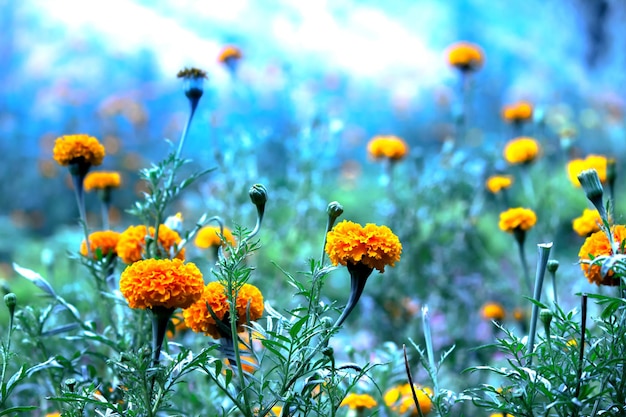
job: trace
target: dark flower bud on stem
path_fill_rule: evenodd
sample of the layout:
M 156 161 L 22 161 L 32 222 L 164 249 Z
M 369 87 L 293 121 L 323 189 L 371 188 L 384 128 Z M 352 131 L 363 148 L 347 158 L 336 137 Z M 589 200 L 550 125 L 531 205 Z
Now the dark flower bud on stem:
M 9 311 L 11 318 L 14 314 L 17 303 L 17 298 L 15 294 L 13 293 L 9 293 L 4 296 L 4 300 L 6 305 L 9 310 Z

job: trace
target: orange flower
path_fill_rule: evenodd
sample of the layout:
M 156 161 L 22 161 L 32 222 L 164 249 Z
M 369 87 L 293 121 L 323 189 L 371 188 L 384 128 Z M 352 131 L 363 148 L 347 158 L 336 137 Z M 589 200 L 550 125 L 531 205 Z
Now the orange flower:
M 511 208 L 500 214 L 499 227 L 501 230 L 512 234 L 515 229 L 519 229 L 526 231 L 532 228 L 536 224 L 537 218 L 535 213 L 531 209 L 521 208 Z
M 353 264 L 359 263 L 383 273 L 386 265 L 394 266 L 395 262 L 399 261 L 402 250 L 402 246 L 397 236 L 386 226 L 379 226 L 369 223 L 365 227 L 350 221 L 344 220 L 336 225 L 328 234 L 325 249 L 331 261 L 335 265 L 340 264 L 345 266 L 349 262 Z
M 192 263 L 185 264 L 181 259 L 149 259 L 136 262 L 130 265 L 122 272 L 120 280 L 120 290 L 127 300 L 130 307 L 142 309 L 158 307 L 163 307 L 168 309 L 177 308 L 187 308 L 201 298 L 204 285 L 203 277 L 199 269 Z
M 504 149 L 503 155 L 506 161 L 511 164 L 531 163 L 538 155 L 540 151 L 540 147 L 538 142 L 535 139 L 527 137 L 519 137 L 508 142 Z
M 177 312 L 173 314 L 168 325 L 168 329 L 166 333 L 168 338 L 172 338 L 176 335 L 180 333 L 184 333 L 188 328 L 185 323 L 184 318 L 182 312 Z
M 103 259 L 110 253 L 116 254 L 116 246 L 120 237 L 120 233 L 108 230 L 106 231 L 100 231 L 94 232 L 89 235 L 89 245 L 94 259 L 98 259 L 97 254 L 99 251 Z M 88 255 L 86 240 L 81 243 L 80 251 L 81 255 L 86 256 Z
M 602 224 L 602 220 L 598 211 L 590 209 L 584 209 L 583 213 L 580 217 L 573 219 L 573 230 L 579 235 L 585 237 L 592 233 L 596 232 L 600 230 L 600 224 Z
M 76 134 L 62 136 L 56 139 L 53 151 L 53 158 L 59 165 L 66 166 L 81 159 L 90 166 L 97 166 L 101 164 L 105 154 L 104 146 L 94 137 L 83 134 Z
M 464 72 L 471 72 L 479 69 L 482 67 L 484 60 L 484 55 L 482 51 L 478 46 L 468 42 L 459 42 L 452 45 L 448 48 L 448 63 L 452 66 Z
M 410 410 L 411 410 L 411 415 L 419 415 L 414 401 L 410 384 L 405 384 L 390 389 L 385 393 L 384 398 L 385 404 L 398 413 L 403 414 Z M 415 386 L 416 394 L 422 414 L 428 414 L 432 409 L 432 404 L 431 397 L 433 394 L 432 389 Z
M 583 159 L 577 159 L 569 161 L 567 165 L 567 170 L 569 178 L 573 185 L 577 187 L 582 187 L 577 177 L 580 172 L 590 169 L 595 169 L 597 172 L 601 182 L 604 183 L 607 177 L 607 159 L 605 156 L 597 155 L 590 155 Z
M 109 172 L 101 171 L 99 172 L 92 172 L 87 175 L 84 180 L 84 190 L 89 191 L 95 189 L 116 188 L 120 186 L 121 182 L 121 175 L 117 172 Z
M 232 45 L 228 45 L 222 49 L 217 60 L 221 63 L 227 63 L 228 60 L 238 60 L 243 57 L 242 53 L 240 49 Z
M 122 233 L 117 244 L 116 249 L 118 255 L 124 263 L 132 263 L 138 261 L 145 255 L 145 241 L 148 234 L 148 230 L 144 224 L 137 226 L 131 226 Z M 160 246 L 158 252 L 160 256 L 169 257 L 181 241 L 180 235 L 163 224 L 159 228 L 158 238 Z M 175 257 L 182 260 L 186 259 L 184 247 L 177 253 Z M 149 236 L 154 237 L 155 232 L 154 227 L 149 227 Z
M 493 302 L 488 302 L 483 305 L 481 309 L 481 315 L 484 319 L 488 320 L 503 321 L 506 315 L 504 308 L 500 304 Z
M 505 121 L 510 122 L 517 123 L 522 122 L 528 120 L 532 117 L 533 113 L 533 107 L 531 103 L 524 101 L 520 101 L 514 104 L 505 106 L 502 111 L 502 116 Z
M 590 283 L 594 283 L 599 286 L 600 285 L 616 286 L 620 284 L 620 280 L 614 277 L 614 271 L 610 268 L 606 276 L 603 276 L 601 270 L 601 263 L 591 264 L 592 260 L 601 256 L 609 256 L 624 253 L 621 249 L 623 243 L 626 238 L 626 227 L 622 225 L 617 225 L 612 228 L 612 235 L 617 247 L 617 253 L 614 253 L 608 238 L 604 231 L 599 231 L 592 234 L 585 240 L 579 252 L 580 264 L 582 270 Z
M 340 406 L 346 406 L 350 409 L 362 410 L 366 409 L 370 409 L 377 406 L 377 402 L 371 395 L 367 394 L 355 394 L 351 393 L 346 396 L 341 403 Z
M 205 226 L 200 229 L 197 233 L 194 242 L 197 247 L 202 249 L 206 249 L 212 247 L 223 245 L 223 243 L 220 237 L 221 232 L 220 227 L 214 226 Z M 223 227 L 223 233 L 224 239 L 232 246 L 236 245 L 235 239 L 230 229 Z
M 388 158 L 394 162 L 403 158 L 407 155 L 409 149 L 407 144 L 402 139 L 395 136 L 375 136 L 368 144 L 368 153 L 376 159 L 384 158 Z
M 508 189 L 513 184 L 513 178 L 510 176 L 499 175 L 495 175 L 489 177 L 486 182 L 486 186 L 489 191 L 494 194 L 500 193 L 499 192 L 504 189 Z

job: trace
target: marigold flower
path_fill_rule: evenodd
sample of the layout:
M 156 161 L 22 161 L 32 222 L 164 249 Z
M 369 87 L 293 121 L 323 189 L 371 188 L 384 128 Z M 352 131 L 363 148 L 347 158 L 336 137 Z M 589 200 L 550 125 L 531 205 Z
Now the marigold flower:
M 597 285 L 603 285 L 614 286 L 619 285 L 620 281 L 618 278 L 614 278 L 614 271 L 610 268 L 606 276 L 603 276 L 601 270 L 602 267 L 600 263 L 591 264 L 592 260 L 600 256 L 609 256 L 617 254 L 623 254 L 621 250 L 622 245 L 626 237 L 626 227 L 622 225 L 617 225 L 612 228 L 612 235 L 618 249 L 615 254 L 608 238 L 604 231 L 599 231 L 592 234 L 585 240 L 578 254 L 581 268 L 590 283 L 594 283 Z
M 484 55 L 481 49 L 477 45 L 467 42 L 459 42 L 452 45 L 448 48 L 448 54 L 447 56 L 449 64 L 464 72 L 469 72 L 477 70 L 483 65 Z
M 120 280 L 120 290 L 127 300 L 130 307 L 141 309 L 160 307 L 169 309 L 178 308 L 186 308 L 190 306 L 201 298 L 204 286 L 203 275 L 194 263 L 184 263 L 179 259 L 148 259 L 135 262 L 130 265 L 122 272 Z
M 374 159 L 387 158 L 393 161 L 399 160 L 405 157 L 409 150 L 408 146 L 405 141 L 398 137 L 394 136 L 375 136 L 368 144 L 368 152 Z
M 81 161 L 91 166 L 97 166 L 101 164 L 105 154 L 105 147 L 94 137 L 89 136 L 85 134 L 75 134 L 62 136 L 56 139 L 53 151 L 53 157 L 56 162 L 62 166 L 66 166 L 72 163 Z
M 491 193 L 496 194 L 500 192 L 501 190 L 510 188 L 513 183 L 513 179 L 511 176 L 499 175 L 493 175 L 488 178 L 486 182 L 486 187 Z
M 226 227 L 223 228 L 223 232 L 222 233 L 220 227 L 214 226 L 205 226 L 200 229 L 197 233 L 195 238 L 194 243 L 198 248 L 205 249 L 219 246 L 224 245 L 220 237 L 220 234 L 223 234 L 224 238 L 231 246 L 235 246 L 236 242 L 234 237 L 230 229 Z
M 418 415 L 418 412 L 416 408 L 410 384 L 405 384 L 390 389 L 385 393 L 384 398 L 385 404 L 397 413 L 403 414 L 410 410 L 411 410 L 411 415 Z M 432 409 L 432 404 L 431 397 L 433 393 L 431 389 L 426 387 L 421 387 L 415 386 L 416 394 L 422 414 L 428 414 Z
M 93 258 L 97 260 L 97 252 L 100 252 L 103 258 L 107 257 L 111 253 L 116 254 L 116 247 L 120 237 L 120 233 L 108 230 L 106 231 L 100 231 L 94 232 L 89 235 L 89 245 Z M 81 244 L 80 251 L 81 255 L 88 256 L 88 251 L 86 242 L 84 239 Z
M 496 413 L 492 413 L 489 417 L 515 417 L 512 415 L 507 413 L 497 412 Z
M 155 233 L 154 226 L 147 229 L 145 225 L 131 226 L 120 235 L 116 248 L 117 253 L 124 263 L 132 263 L 140 260 L 145 254 L 146 238 L 149 229 L 149 236 L 154 237 Z M 160 256 L 169 257 L 172 250 L 180 244 L 181 240 L 180 235 L 163 224 L 159 226 L 158 240 L 160 248 L 159 249 Z M 179 251 L 175 257 L 182 260 L 186 259 L 184 248 Z M 167 253 L 162 253 L 161 247 Z
M 502 116 L 505 121 L 515 123 L 519 123 L 528 120 L 532 118 L 533 112 L 533 106 L 531 103 L 524 101 L 520 101 L 514 104 L 505 106 L 502 111 Z
M 583 170 L 595 169 L 601 182 L 605 184 L 607 177 L 607 159 L 605 156 L 597 155 L 590 155 L 583 159 L 577 159 L 569 161 L 567 165 L 567 171 L 569 179 L 575 187 L 581 187 L 581 185 L 578 176 Z
M 227 45 L 220 52 L 217 60 L 221 63 L 226 63 L 230 60 L 237 60 L 242 59 L 243 55 L 240 49 L 235 46 Z
M 346 406 L 350 409 L 362 410 L 367 408 L 368 409 L 375 407 L 377 404 L 376 400 L 369 394 L 357 394 L 349 393 L 343 400 L 339 406 Z
M 501 230 L 512 234 L 517 228 L 524 231 L 530 230 L 536 223 L 537 219 L 535 212 L 530 209 L 518 207 L 520 208 L 511 208 L 500 214 L 499 227 Z
M 516 164 L 529 163 L 535 160 L 541 150 L 539 144 L 535 139 L 528 137 L 519 137 L 508 142 L 504 149 L 503 155 L 506 161 L 511 164 Z
M 166 334 L 168 338 L 173 338 L 176 334 L 183 333 L 189 329 L 186 324 L 182 312 L 178 312 L 174 313 L 170 319 L 169 326 Z
M 483 305 L 481 309 L 481 315 L 484 319 L 489 320 L 501 321 L 505 319 L 506 314 L 505 310 L 502 305 L 494 302 L 488 302 Z
M 54 412 L 52 413 L 48 413 L 47 412 L 46 417 L 61 417 L 61 413 L 59 412 Z
M 345 266 L 349 262 L 353 264 L 359 263 L 383 273 L 386 265 L 394 266 L 395 262 L 399 261 L 402 250 L 402 246 L 397 236 L 386 226 L 379 226 L 369 223 L 365 227 L 353 222 L 345 220 L 336 225 L 328 234 L 325 249 L 331 261 L 335 265 L 340 264 Z
M 584 237 L 589 235 L 600 230 L 600 224 L 602 224 L 602 220 L 600 215 L 597 210 L 585 209 L 580 217 L 574 219 L 572 223 L 573 229 L 578 235 Z
M 119 172 L 111 172 L 102 171 L 98 172 L 92 172 L 87 175 L 84 180 L 83 184 L 86 191 L 97 189 L 116 188 L 121 185 L 121 177 Z
M 187 326 L 195 332 L 202 332 L 216 339 L 222 338 L 217 324 L 211 313 L 207 308 L 209 306 L 218 320 L 223 321 L 230 310 L 225 286 L 219 282 L 210 282 L 205 288 L 199 301 L 184 310 L 183 313 Z M 255 286 L 246 283 L 239 289 L 236 301 L 236 305 L 238 318 L 237 323 L 238 331 L 242 331 L 247 317 L 248 305 L 249 303 L 249 313 L 251 321 L 255 321 L 261 318 L 264 310 L 263 297 L 260 291 Z

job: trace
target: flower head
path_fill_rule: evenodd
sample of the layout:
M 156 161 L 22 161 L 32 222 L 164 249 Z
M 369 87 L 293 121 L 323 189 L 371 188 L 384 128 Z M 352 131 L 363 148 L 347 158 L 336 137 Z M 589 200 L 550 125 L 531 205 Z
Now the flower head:
M 203 94 L 203 87 L 204 81 L 207 77 L 207 73 L 203 70 L 196 68 L 185 68 L 177 73 L 177 77 L 184 80 L 184 91 L 190 102 L 193 110 L 194 110 Z
M 600 230 L 600 224 L 602 224 L 602 220 L 598 211 L 590 209 L 584 209 L 584 210 L 581 216 L 574 219 L 572 223 L 573 229 L 578 235 L 584 237 L 589 235 Z
M 501 230 L 509 233 L 513 233 L 517 229 L 524 231 L 531 229 L 536 224 L 537 218 L 535 213 L 530 209 L 518 207 L 520 208 L 511 208 L 500 214 L 499 227 Z
M 612 236 L 616 245 L 618 253 L 614 253 L 613 248 L 609 241 L 607 234 L 603 231 L 599 231 L 592 234 L 585 240 L 578 254 L 581 268 L 590 283 L 594 283 L 597 285 L 607 285 L 612 286 L 619 285 L 620 280 L 614 277 L 614 271 L 610 268 L 607 274 L 603 276 L 601 263 L 592 263 L 593 259 L 602 256 L 610 256 L 618 254 L 622 254 L 622 245 L 626 237 L 626 227 L 622 225 L 617 225 L 612 228 Z
M 346 406 L 350 409 L 362 410 L 365 409 L 370 409 L 377 406 L 377 402 L 371 395 L 367 394 L 357 394 L 349 393 L 343 400 L 339 406 Z
M 243 55 L 240 49 L 235 46 L 231 45 L 226 45 L 220 52 L 218 59 L 219 62 L 224 64 L 231 60 L 237 60 L 242 59 Z
M 535 139 L 528 137 L 519 137 L 508 142 L 504 149 L 503 155 L 506 161 L 511 164 L 520 164 L 524 163 L 526 164 L 534 161 L 537 157 L 540 151 L 539 143 Z
M 205 226 L 198 231 L 195 238 L 194 243 L 198 248 L 205 249 L 213 247 L 218 247 L 224 244 L 219 235 L 222 234 L 224 238 L 231 246 L 235 246 L 236 242 L 231 230 L 225 227 L 223 229 L 223 233 L 221 231 L 220 227 L 214 226 Z
M 367 267 L 383 272 L 386 265 L 394 266 L 396 262 L 400 260 L 402 246 L 397 236 L 386 226 L 379 226 L 369 223 L 365 227 L 350 221 L 344 220 L 336 225 L 328 234 L 325 249 L 331 261 L 335 265 L 340 264 L 345 266 L 349 261 L 352 265 L 359 263 Z
M 521 101 L 514 104 L 505 106 L 502 111 L 502 116 L 505 121 L 514 123 L 518 123 L 523 122 L 528 120 L 532 117 L 533 113 L 533 105 L 530 103 L 525 101 Z
M 202 295 L 204 285 L 203 276 L 194 263 L 184 263 L 179 259 L 148 259 L 135 262 L 130 265 L 122 272 L 120 280 L 120 290 L 127 300 L 130 307 L 141 309 L 160 307 L 169 308 L 186 308 L 199 300 Z
M 607 159 L 605 156 L 597 155 L 590 155 L 583 159 L 575 159 L 568 162 L 567 167 L 567 171 L 569 179 L 575 187 L 581 187 L 578 175 L 583 171 L 591 169 L 595 169 L 601 182 L 604 183 L 607 178 Z
M 85 134 L 75 134 L 62 136 L 56 139 L 53 151 L 53 158 L 60 165 L 65 166 L 79 162 L 84 163 L 90 166 L 97 166 L 101 164 L 105 155 L 105 147 L 94 137 L 89 136 Z
M 481 315 L 484 319 L 488 320 L 503 321 L 506 315 L 505 309 L 500 304 L 493 302 L 488 302 L 483 305 L 481 309 Z
M 106 231 L 100 231 L 94 232 L 89 235 L 89 245 L 93 258 L 97 259 L 98 251 L 104 259 L 106 257 L 111 253 L 116 254 L 116 247 L 120 237 L 120 233 L 108 230 Z M 88 255 L 87 245 L 85 239 L 81 244 L 80 251 L 81 255 L 86 256 Z
M 408 146 L 405 141 L 398 137 L 389 135 L 391 136 L 375 136 L 368 144 L 368 152 L 374 159 L 387 158 L 393 161 L 399 160 L 405 157 L 409 150 Z
M 84 189 L 87 191 L 93 190 L 97 190 L 109 188 L 118 188 L 121 184 L 121 177 L 119 172 L 111 172 L 102 171 L 98 172 L 92 172 L 87 175 L 84 180 Z
M 143 258 L 146 253 L 146 235 L 154 237 L 155 233 L 154 227 L 146 228 L 145 224 L 137 226 L 131 226 L 120 235 L 116 248 L 117 253 L 124 263 L 132 263 L 138 261 Z M 163 224 L 159 226 L 158 235 L 159 247 L 158 251 L 161 257 L 170 257 L 174 249 L 177 248 L 181 241 L 180 235 Z M 185 260 L 185 252 L 184 248 L 177 252 L 175 258 Z
M 410 410 L 411 410 L 411 415 L 418 415 L 410 384 L 405 384 L 389 389 L 384 395 L 385 404 L 398 413 L 403 414 Z M 432 404 L 431 397 L 433 393 L 431 389 L 426 387 L 421 387 L 415 386 L 416 394 L 422 414 L 428 414 L 432 409 Z
M 481 49 L 477 45 L 467 42 L 459 42 L 449 46 L 448 51 L 447 58 L 450 65 L 464 72 L 470 72 L 478 70 L 482 67 L 484 59 L 484 55 Z
M 507 189 L 513 184 L 513 179 L 511 176 L 501 175 L 493 175 L 488 178 L 486 182 L 486 187 L 491 193 L 496 194 L 502 190 Z

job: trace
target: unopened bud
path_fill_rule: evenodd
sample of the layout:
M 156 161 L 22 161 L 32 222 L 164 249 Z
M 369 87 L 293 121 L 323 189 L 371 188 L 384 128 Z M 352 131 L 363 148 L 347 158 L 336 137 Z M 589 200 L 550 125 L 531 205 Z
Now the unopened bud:
M 337 219 L 340 215 L 341 216 L 344 211 L 343 207 L 339 202 L 335 201 L 334 201 L 330 203 L 329 204 L 327 208 L 327 213 L 329 217 L 333 219 L 333 221 Z
M 556 273 L 559 267 L 559 261 L 551 259 L 552 260 L 549 260 L 547 264 L 547 268 L 548 272 L 552 273 L 552 274 Z
M 542 322 L 543 323 L 546 330 L 546 333 L 549 333 L 549 330 L 551 322 L 553 318 L 553 314 L 551 310 L 545 308 L 540 310 L 539 317 Z
M 264 207 L 267 201 L 268 196 L 267 195 L 267 189 L 261 184 L 254 184 L 249 191 L 249 195 L 251 200 L 257 207 L 262 206 Z
M 178 72 L 177 77 L 183 79 L 185 83 L 184 88 L 185 95 L 193 102 L 197 103 L 203 94 L 203 86 L 204 80 L 208 77 L 205 71 L 195 68 L 186 68 Z
M 69 378 L 65 380 L 64 383 L 70 392 L 75 392 L 75 389 L 77 382 L 74 378 Z
M 600 179 L 596 170 L 594 169 L 588 169 L 590 170 L 585 170 L 579 173 L 577 177 L 582 187 L 585 192 L 588 199 L 595 205 L 595 200 L 602 198 L 603 194 L 603 188 Z
M 17 303 L 17 298 L 15 293 L 9 293 L 4 296 L 4 299 L 5 303 L 9 310 L 10 315 L 13 316 Z

